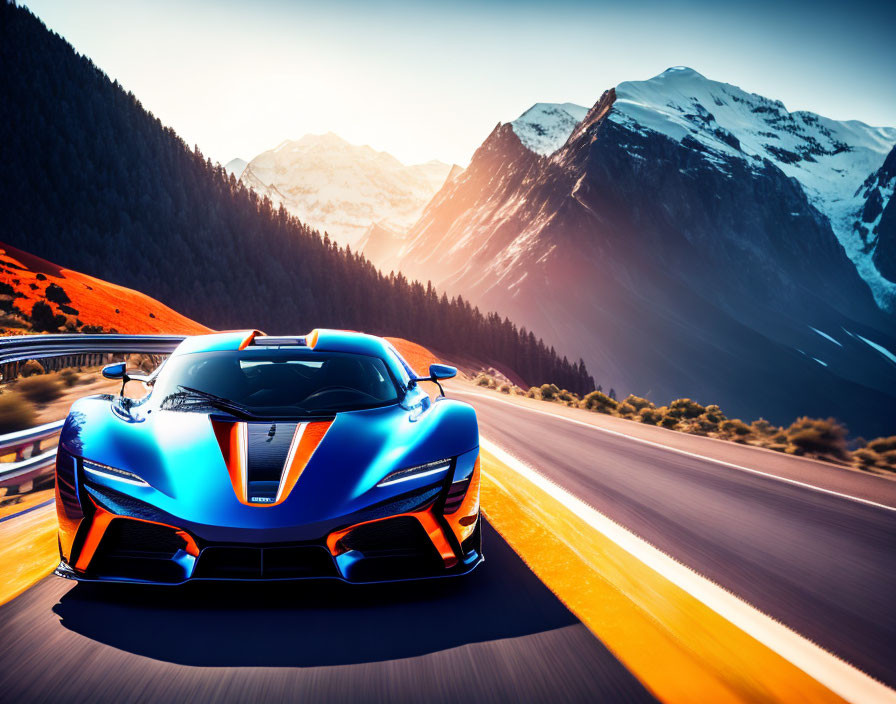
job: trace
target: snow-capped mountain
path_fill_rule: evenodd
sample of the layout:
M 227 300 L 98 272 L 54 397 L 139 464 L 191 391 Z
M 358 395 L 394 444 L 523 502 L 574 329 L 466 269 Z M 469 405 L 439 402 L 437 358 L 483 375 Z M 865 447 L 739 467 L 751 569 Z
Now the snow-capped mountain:
M 586 116 L 588 108 L 571 103 L 554 104 L 550 103 L 537 103 L 510 124 L 524 146 L 539 154 L 548 155 L 561 148 L 575 128 Z
M 857 219 L 853 229 L 862 242 L 861 252 L 866 256 L 861 263 L 867 267 L 868 262 L 867 256 L 870 252 L 874 269 L 873 273 L 883 277 L 889 285 L 888 293 L 892 291 L 893 282 L 896 282 L 896 200 L 892 197 L 896 188 L 896 146 L 890 152 L 881 168 L 867 179 L 857 193 L 858 202 L 862 206 L 856 210 Z
M 240 179 L 240 178 L 248 163 L 248 162 L 240 158 L 234 158 L 227 163 L 224 167 L 225 173 L 229 176 L 233 175 L 236 179 Z
M 896 397 L 896 333 L 893 314 L 879 308 L 887 302 L 885 261 L 893 249 L 893 210 L 888 210 L 893 181 L 884 163 L 896 140 L 896 131 L 855 122 L 838 122 L 808 113 L 790 113 L 778 102 L 706 78 L 689 69 L 675 68 L 648 81 L 625 83 L 605 92 L 555 151 L 524 144 L 514 124 L 499 125 L 478 149 L 468 168 L 435 196 L 409 234 L 400 256 L 401 270 L 410 277 L 430 280 L 486 309 L 498 309 L 550 339 L 572 359 L 582 355 L 599 384 L 665 401 L 683 395 L 718 404 L 743 417 L 765 416 L 782 423 L 800 414 L 838 414 L 857 432 L 885 431 Z M 875 272 L 863 271 L 863 262 L 871 262 Z
M 838 239 L 883 308 L 896 309 L 896 283 L 881 275 L 873 263 L 873 249 L 855 226 L 866 200 L 860 192 L 863 181 L 879 168 L 896 142 L 896 128 L 871 127 L 859 121 L 836 121 L 808 112 L 788 112 L 782 102 L 744 91 L 734 86 L 710 80 L 689 68 L 675 67 L 648 81 L 626 82 L 616 87 L 616 102 L 608 118 L 636 131 L 661 133 L 679 142 L 691 138 L 706 151 L 707 159 L 717 158 L 722 169 L 726 159 L 739 159 L 759 167 L 766 159 L 800 183 L 811 204 L 828 219 Z M 893 187 L 886 186 L 888 199 Z
M 451 168 L 448 164 L 436 161 L 407 166 L 386 152 L 377 151 L 368 146 L 354 146 L 333 133 L 321 135 L 307 135 L 296 141 L 286 141 L 252 159 L 240 178 L 244 184 L 271 198 L 275 205 L 282 204 L 305 223 L 326 232 L 339 243 L 355 246 L 365 231 L 375 222 L 398 232 L 404 232 L 416 221 L 426 204 L 443 184 Z

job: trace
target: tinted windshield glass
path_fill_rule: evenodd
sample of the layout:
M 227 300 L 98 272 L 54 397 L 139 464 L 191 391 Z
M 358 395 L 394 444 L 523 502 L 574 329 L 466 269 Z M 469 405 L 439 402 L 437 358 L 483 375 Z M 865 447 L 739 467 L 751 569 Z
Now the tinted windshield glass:
M 221 410 L 227 410 L 225 402 L 256 415 L 304 415 L 362 409 L 386 405 L 398 400 L 398 390 L 383 360 L 374 357 L 340 353 L 317 353 L 292 349 L 248 349 L 241 351 L 227 351 L 190 354 L 170 358 L 160 373 L 153 394 L 165 406 L 172 409 L 197 410 L 203 405 L 216 404 Z

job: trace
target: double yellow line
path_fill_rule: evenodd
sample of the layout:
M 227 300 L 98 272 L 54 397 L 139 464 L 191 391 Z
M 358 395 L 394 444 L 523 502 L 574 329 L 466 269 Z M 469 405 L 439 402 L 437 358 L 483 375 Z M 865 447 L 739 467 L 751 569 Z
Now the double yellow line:
M 712 584 L 652 548 L 585 505 L 484 439 L 482 443 L 482 505 L 489 521 L 535 573 L 599 639 L 658 699 L 668 702 L 853 702 L 896 701 L 895 693 Z M 665 575 L 657 560 L 667 560 Z

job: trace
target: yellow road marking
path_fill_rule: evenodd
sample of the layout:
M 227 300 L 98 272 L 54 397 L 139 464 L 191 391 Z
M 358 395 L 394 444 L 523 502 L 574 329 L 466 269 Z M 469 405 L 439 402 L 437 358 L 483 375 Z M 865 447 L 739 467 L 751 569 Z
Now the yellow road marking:
M 490 522 L 533 571 L 654 695 L 665 702 L 835 702 L 844 701 L 830 690 L 611 541 L 550 496 L 488 452 L 482 451 L 482 506 Z
M 7 521 L 0 523 L 0 604 L 6 603 L 25 591 L 52 571 L 58 562 L 56 513 L 53 504 L 32 511 Z

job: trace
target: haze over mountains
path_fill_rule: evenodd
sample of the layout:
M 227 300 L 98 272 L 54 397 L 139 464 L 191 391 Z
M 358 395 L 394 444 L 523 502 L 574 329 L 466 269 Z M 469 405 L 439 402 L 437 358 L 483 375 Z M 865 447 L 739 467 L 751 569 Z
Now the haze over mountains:
M 769 416 L 780 422 L 801 414 L 836 414 L 862 433 L 877 421 L 891 430 L 896 381 L 893 279 L 886 278 L 893 260 L 894 129 L 870 127 L 859 122 L 838 122 L 807 112 L 790 113 L 779 103 L 678 67 L 647 81 L 624 83 L 604 93 L 579 124 L 571 126 L 537 105 L 513 123 L 499 124 L 475 154 L 469 167 L 435 196 L 409 234 L 399 256 L 400 269 L 488 307 L 499 306 L 522 323 L 548 332 L 563 352 L 583 356 L 599 384 L 661 400 L 685 395 L 720 404 L 743 417 Z M 532 128 L 540 112 L 549 116 L 550 129 Z
M 355 246 L 369 228 L 375 224 L 392 232 L 403 233 L 415 223 L 427 203 L 445 181 L 452 167 L 437 160 L 407 166 L 386 152 L 377 151 L 368 146 L 354 146 L 331 132 L 323 135 L 307 135 L 296 141 L 284 141 L 280 145 L 253 158 L 242 170 L 239 178 L 245 185 L 270 198 L 275 205 L 283 204 L 290 212 L 317 229 L 325 231 L 340 244 Z
M 0 174 L 0 210 L 4 215 L 1 241 L 64 267 L 141 291 L 206 326 L 218 329 L 257 328 L 274 335 L 303 333 L 315 327 L 346 328 L 406 338 L 448 354 L 468 354 L 472 347 L 483 362 L 509 369 L 530 384 L 555 382 L 582 393 L 594 388 L 584 364 L 561 358 L 550 346 L 497 313 L 483 313 L 459 298 L 450 299 L 426 284 L 379 273 L 370 263 L 334 243 L 227 174 L 144 109 L 141 103 L 22 7 L 0 1 L 0 63 L 5 69 L 0 86 L 0 134 L 5 168 Z M 4 265 L 16 286 L 14 263 Z

